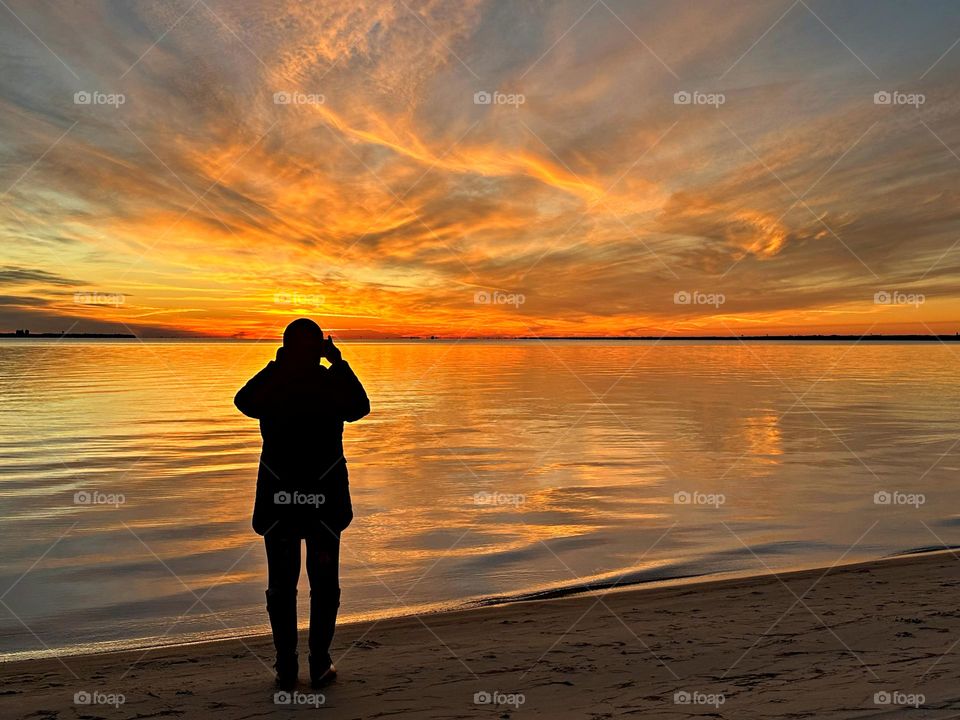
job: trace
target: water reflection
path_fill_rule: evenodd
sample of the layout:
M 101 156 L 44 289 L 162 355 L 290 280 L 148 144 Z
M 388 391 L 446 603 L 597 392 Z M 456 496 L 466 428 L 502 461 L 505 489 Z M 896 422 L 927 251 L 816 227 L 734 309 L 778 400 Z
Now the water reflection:
M 357 519 L 343 539 L 344 617 L 391 613 L 619 577 L 638 582 L 693 575 L 849 561 L 958 539 L 955 441 L 960 435 L 955 349 L 937 345 L 750 345 L 530 342 L 394 342 L 346 344 L 345 353 L 370 393 L 374 414 L 345 433 Z M 36 651 L 63 646 L 263 630 L 264 551 L 249 527 L 259 441 L 256 425 L 237 413 L 230 400 L 241 383 L 274 355 L 273 344 L 188 342 L 112 343 L 30 341 L 0 344 L 1 530 L 8 539 L 0 571 L 6 602 L 38 636 L 34 637 L 11 613 L 0 614 L 0 652 Z M 919 507 L 874 504 L 877 490 L 922 492 L 928 501 Z M 91 491 L 124 496 L 117 506 L 75 504 L 74 493 Z M 723 503 L 676 502 L 679 492 L 692 498 L 723 497 Z M 513 500 L 476 504 L 475 495 Z

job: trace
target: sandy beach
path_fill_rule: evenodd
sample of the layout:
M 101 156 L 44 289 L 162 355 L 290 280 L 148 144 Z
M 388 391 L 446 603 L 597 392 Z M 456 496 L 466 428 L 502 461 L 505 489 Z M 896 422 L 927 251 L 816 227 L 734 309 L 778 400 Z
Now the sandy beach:
M 341 676 L 334 684 L 315 692 L 303 681 L 295 696 L 275 698 L 270 667 L 271 649 L 268 637 L 245 638 L 191 646 L 5 663 L 0 718 L 221 718 L 290 717 L 317 709 L 330 718 L 580 717 L 869 718 L 960 718 L 960 652 L 960 559 L 950 551 L 840 567 L 650 589 L 636 589 L 343 626 L 332 648 Z

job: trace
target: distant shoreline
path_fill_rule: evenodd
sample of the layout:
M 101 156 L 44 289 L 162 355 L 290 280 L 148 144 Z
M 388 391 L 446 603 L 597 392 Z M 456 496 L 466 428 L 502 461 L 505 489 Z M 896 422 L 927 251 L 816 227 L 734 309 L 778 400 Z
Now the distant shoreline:
M 30 339 L 49 339 L 68 338 L 91 339 L 139 339 L 137 335 L 124 333 L 32 333 L 28 334 L 8 333 L 0 333 L 0 338 L 8 338 L 29 340 Z
M 346 341 L 418 341 L 422 342 L 441 341 L 496 341 L 500 342 L 523 341 L 573 341 L 586 342 L 609 341 L 643 341 L 670 342 L 674 341 L 771 342 L 936 342 L 960 342 L 960 334 L 919 335 L 915 334 L 888 335 L 882 334 L 859 335 L 851 334 L 815 334 L 811 335 L 706 335 L 638 336 L 519 336 L 515 337 L 493 336 L 451 337 L 423 336 L 373 337 L 342 338 Z M 12 333 L 0 333 L 0 339 L 30 340 L 35 339 L 106 339 L 204 341 L 233 342 L 263 342 L 272 338 L 245 338 L 206 336 L 150 336 L 142 337 L 131 334 L 117 333 L 32 333 L 28 335 Z

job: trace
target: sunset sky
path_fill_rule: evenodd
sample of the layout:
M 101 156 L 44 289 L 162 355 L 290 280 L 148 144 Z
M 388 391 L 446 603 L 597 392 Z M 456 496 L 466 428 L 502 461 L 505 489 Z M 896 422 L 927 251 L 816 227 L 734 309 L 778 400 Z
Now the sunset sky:
M 960 332 L 960 3 L 871 0 L 476 2 L 427 2 L 143 0 L 55 2 L 3 0 L 0 11 L 0 331 L 131 331 L 144 335 L 274 336 L 294 316 L 307 315 L 342 337 L 504 335 L 633 335 L 813 332 Z

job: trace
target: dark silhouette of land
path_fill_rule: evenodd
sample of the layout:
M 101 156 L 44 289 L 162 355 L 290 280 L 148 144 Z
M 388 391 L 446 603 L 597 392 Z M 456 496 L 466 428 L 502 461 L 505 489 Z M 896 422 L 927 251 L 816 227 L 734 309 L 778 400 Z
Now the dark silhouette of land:
M 457 340 L 461 339 L 501 341 L 527 340 L 598 341 L 723 341 L 731 342 L 740 341 L 777 341 L 800 342 L 833 341 L 928 342 L 960 342 L 960 333 L 955 335 L 947 334 L 926 335 L 916 334 L 886 335 L 882 334 L 861 335 L 849 334 L 781 335 L 712 335 L 620 336 L 478 336 L 469 338 L 408 336 L 398 339 L 421 340 Z
M 553 336 L 525 336 L 511 339 L 566 340 L 621 340 L 670 341 L 681 340 L 742 341 L 901 341 L 923 341 L 960 342 L 960 333 L 953 335 L 926 335 L 916 334 L 894 335 L 873 334 L 869 335 L 841 334 L 789 335 L 719 335 L 697 336 L 581 336 L 575 337 Z
M 64 338 L 105 339 L 137 339 L 137 335 L 126 333 L 53 333 L 49 332 L 41 333 L 34 333 L 17 331 L 12 333 L 0 333 L 0 338 L 33 339 Z

